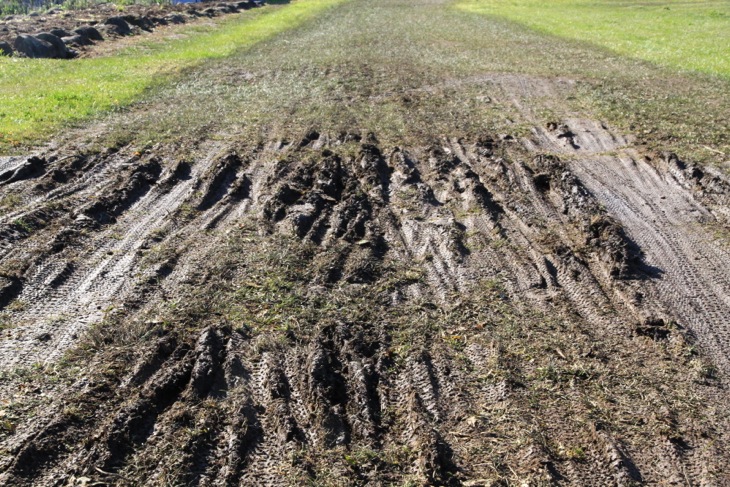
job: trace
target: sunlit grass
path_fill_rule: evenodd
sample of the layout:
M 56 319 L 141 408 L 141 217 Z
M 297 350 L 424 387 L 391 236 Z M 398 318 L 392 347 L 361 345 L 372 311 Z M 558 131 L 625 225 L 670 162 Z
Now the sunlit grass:
M 719 75 L 730 78 L 730 2 L 725 1 L 681 0 L 649 0 L 639 1 L 600 0 L 463 0 L 457 3 L 458 8 L 466 11 L 496 16 L 515 21 L 542 32 L 566 38 L 589 42 L 604 47 L 621 54 L 679 69 Z
M 147 90 L 165 83 L 182 71 L 211 59 L 224 57 L 301 24 L 341 0 L 300 0 L 286 6 L 269 6 L 227 19 L 217 26 L 190 26 L 181 31 L 184 37 L 144 44 L 129 48 L 110 56 L 69 61 L 37 59 L 0 58 L 0 152 L 8 152 L 14 146 L 26 145 L 47 137 L 52 132 L 70 122 L 86 119 L 96 114 L 129 104 L 137 99 Z
M 381 142 L 402 145 L 442 134 L 468 137 L 484 133 L 526 134 L 533 125 L 558 120 L 566 113 L 583 113 L 586 118 L 599 119 L 629 133 L 641 133 L 666 149 L 713 161 L 723 156 L 702 147 L 728 152 L 727 96 L 730 79 L 668 69 L 583 42 L 566 42 L 563 38 L 539 32 L 501 18 L 454 9 L 450 0 L 414 4 L 389 0 L 353 0 L 327 11 L 301 28 L 226 58 L 207 63 L 146 103 L 143 109 L 109 121 L 110 141 L 104 141 L 94 132 L 94 143 L 112 145 L 132 140 L 144 144 L 205 139 L 217 134 L 256 144 L 272 138 L 292 139 L 312 128 L 329 134 L 356 129 L 376 133 Z M 526 120 L 501 90 L 510 79 L 555 87 L 544 93 L 539 89 L 525 94 L 531 99 L 521 105 L 539 119 Z

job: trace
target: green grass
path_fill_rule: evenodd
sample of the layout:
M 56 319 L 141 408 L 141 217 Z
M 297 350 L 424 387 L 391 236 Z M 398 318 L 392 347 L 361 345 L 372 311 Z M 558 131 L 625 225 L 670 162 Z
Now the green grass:
M 269 6 L 245 13 L 243 17 L 228 18 L 216 27 L 206 26 L 191 26 L 183 29 L 184 37 L 171 40 L 152 42 L 129 48 L 110 56 L 69 61 L 55 60 L 8 58 L 0 57 L 0 93 L 4 94 L 0 108 L 0 152 L 8 152 L 14 146 L 23 146 L 39 141 L 66 124 L 126 105 L 140 98 L 147 90 L 167 83 L 182 71 L 198 65 L 210 59 L 225 57 L 303 23 L 341 0 L 300 0 L 286 6 Z
M 464 0 L 457 4 L 460 9 L 470 12 L 496 16 L 521 23 L 538 31 L 565 38 L 589 42 L 620 54 L 670 67 L 716 75 L 730 78 L 730 1 L 683 0 L 647 0 L 641 1 L 597 0 Z
M 98 70 L 96 78 L 123 76 L 121 89 L 139 80 L 131 71 L 142 72 L 145 85 L 134 90 L 128 101 L 142 100 L 124 109 L 99 116 L 81 131 L 67 131 L 76 145 L 90 144 L 104 148 L 129 143 L 141 146 L 165 143 L 181 147 L 203 140 L 234 138 L 254 145 L 276 139 L 294 139 L 312 128 L 331 134 L 352 130 L 375 133 L 382 143 L 405 146 L 443 135 L 471 139 L 484 134 L 524 135 L 534 126 L 576 116 L 604 121 L 629 134 L 636 134 L 651 147 L 675 152 L 699 162 L 728 166 L 726 154 L 730 154 L 729 106 L 730 78 L 664 67 L 585 42 L 567 41 L 501 17 L 453 8 L 453 0 L 436 0 L 416 5 L 388 0 L 304 0 L 262 16 L 264 10 L 243 14 L 247 21 L 225 19 L 221 27 L 195 27 L 197 34 L 184 40 L 152 45 L 104 60 L 57 63 L 60 70 L 76 65 Z M 0 134 L 13 130 L 12 138 L 25 146 L 55 136 L 75 109 L 65 100 L 57 113 L 47 113 L 50 96 L 60 90 L 54 74 L 41 71 L 57 64 L 39 61 L 39 68 L 10 76 L 2 68 L 12 60 L 0 60 L 0 85 L 3 101 L 20 93 L 24 96 L 13 109 L 18 122 L 0 117 Z M 253 45 L 240 35 L 257 25 L 270 26 L 276 20 L 279 29 L 293 28 Z M 93 107 L 85 100 L 72 120 L 78 121 L 128 103 L 123 98 L 117 103 L 97 93 L 107 107 Z M 211 43 L 219 35 L 232 40 L 221 51 L 216 51 Z M 155 90 L 155 77 L 145 70 L 168 73 Z M 43 94 L 46 107 L 33 105 L 33 94 Z M 194 59 L 178 63 L 186 48 Z M 299 7 L 307 20 L 292 21 Z M 136 67 L 130 64 L 142 55 L 147 61 Z M 28 107 L 34 118 L 16 116 Z M 9 142 L 0 142 L 0 152 L 11 149 Z M 210 55 L 194 51 L 198 46 L 213 51 Z M 25 123 L 24 139 L 19 136 L 20 122 Z M 89 82 L 91 94 L 102 90 Z M 73 95 L 89 96 L 81 87 Z M 118 72 L 106 73 L 104 63 Z M 1 102 L 0 112 L 9 111 Z

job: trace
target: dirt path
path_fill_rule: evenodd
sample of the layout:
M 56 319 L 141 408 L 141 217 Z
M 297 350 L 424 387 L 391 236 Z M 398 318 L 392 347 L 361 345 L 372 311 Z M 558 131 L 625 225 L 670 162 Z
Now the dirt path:
M 443 2 L 376 2 L 347 2 L 312 23 L 245 52 L 197 67 L 170 89 L 96 126 L 83 127 L 34 157 L 0 159 L 0 483 L 10 485 L 417 485 L 728 485 L 730 432 L 723 372 L 730 367 L 727 341 L 730 253 L 717 232 L 727 228 L 728 184 L 714 172 L 650 151 L 593 115 L 567 107 L 581 88 L 574 78 L 507 71 L 508 58 L 493 45 L 506 39 L 543 59 L 576 47 L 545 44 L 503 24 L 450 11 Z M 455 32 L 444 19 L 466 25 Z
M 637 287 L 620 275 L 645 271 L 632 261 L 626 239 L 599 206 L 602 184 L 592 178 L 591 165 L 573 164 L 576 173 L 557 159 L 542 155 L 529 164 L 500 157 L 494 141 L 443 140 L 423 148 L 382 150 L 377 144 L 309 134 L 303 140 L 246 151 L 219 144 L 201 145 L 194 165 L 155 156 L 164 146 L 143 154 L 122 151 L 53 163 L 47 176 L 14 182 L 12 187 L 38 185 L 65 166 L 83 168 L 81 182 L 49 192 L 49 200 L 29 198 L 29 208 L 4 217 L 6 234 L 24 242 L 8 246 L 4 258 L 28 266 L 15 303 L 8 308 L 17 324 L 6 331 L 1 347 L 4 371 L 48 370 L 96 324 L 89 346 L 100 347 L 89 372 L 130 360 L 121 375 L 111 374 L 119 395 L 97 390 L 98 379 L 73 380 L 74 401 L 109 409 L 111 420 L 95 414 L 79 420 L 104 438 L 70 456 L 44 442 L 60 427 L 65 441 L 75 442 L 77 428 L 53 406 L 42 410 L 43 420 L 21 426 L 6 444 L 19 452 L 3 465 L 3 481 L 48 484 L 59 475 L 76 475 L 78 464 L 138 477 L 137 468 L 167 451 L 185 451 L 208 467 L 186 467 L 169 454 L 166 469 L 182 469 L 187 479 L 280 486 L 279 472 L 286 471 L 289 484 L 310 476 L 289 460 L 301 446 L 326 458 L 339 448 L 375 450 L 394 477 L 423 478 L 441 484 L 455 474 L 464 479 L 490 477 L 489 469 L 466 465 L 480 440 L 464 441 L 507 407 L 523 411 L 486 433 L 526 427 L 528 397 L 514 381 L 538 381 L 553 359 L 537 367 L 522 357 L 536 332 L 566 360 L 606 377 L 640 376 L 634 386 L 620 380 L 620 388 L 664 384 L 676 370 L 660 364 L 688 351 L 682 334 L 666 325 L 641 321 L 658 311 L 690 318 L 704 315 L 654 303 L 653 284 L 642 286 L 643 298 L 626 299 Z M 527 478 L 590 478 L 600 486 L 612 479 L 658 478 L 645 466 L 657 461 L 676 479 L 689 469 L 695 478 L 712 483 L 723 454 L 700 436 L 709 423 L 682 422 L 682 439 L 694 446 L 666 451 L 660 438 L 647 450 L 623 445 L 633 437 L 623 429 L 620 441 L 601 435 L 591 440 L 589 470 L 531 443 L 526 450 L 499 446 L 493 455 L 530 456 L 554 466 L 521 470 Z M 200 397 L 230 411 L 216 420 L 199 411 L 199 421 L 211 421 L 206 438 L 191 437 L 179 444 L 173 437 L 179 411 L 196 411 Z M 543 433 L 568 441 L 588 441 L 588 432 L 572 432 L 562 415 L 583 414 L 575 405 L 562 412 L 556 406 L 540 412 L 557 422 Z M 402 472 L 395 459 L 401 441 L 411 442 L 416 462 L 434 462 Z M 163 330 L 192 312 L 192 342 Z M 636 405 L 621 393 L 612 400 L 618 414 L 636 414 Z M 291 257 L 303 274 L 277 294 L 277 284 L 291 269 Z M 8 233 L 19 217 L 35 228 L 33 234 Z M 677 382 L 699 394 L 691 367 Z M 628 462 L 596 470 L 594 466 L 617 455 Z M 644 265 L 653 264 L 652 243 L 646 242 Z M 347 466 L 339 468 L 317 476 L 351 475 Z M 368 308 L 359 321 L 348 322 L 361 305 Z M 482 384 L 479 375 L 501 371 Z M 269 319 L 288 325 L 270 330 Z M 655 296 L 665 299 L 660 279 Z M 275 342 L 296 335 L 292 345 Z M 194 322 L 213 322 L 200 331 Z M 240 420 L 252 425 L 242 434 Z

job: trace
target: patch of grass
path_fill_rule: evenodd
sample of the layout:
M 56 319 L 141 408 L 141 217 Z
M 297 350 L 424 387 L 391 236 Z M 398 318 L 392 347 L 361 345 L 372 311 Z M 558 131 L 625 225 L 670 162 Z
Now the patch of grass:
M 497 16 L 518 22 L 538 31 L 570 39 L 589 42 L 609 49 L 620 54 L 676 68 L 730 77 L 730 3 L 723 1 L 689 0 L 653 0 L 640 2 L 609 0 L 552 0 L 548 2 L 537 0 L 465 0 L 458 3 L 458 8 L 470 12 Z
M 20 204 L 22 200 L 20 196 L 16 194 L 10 194 L 0 197 L 0 214 L 3 214 L 13 210 L 15 208 Z
M 578 461 L 585 461 L 586 455 L 584 450 L 581 446 L 572 447 L 567 449 L 565 454 L 566 458 L 571 460 Z
M 33 226 L 26 221 L 21 218 L 17 218 L 11 223 L 19 229 L 27 233 L 32 233 L 33 229 Z
M 301 24 L 341 0 L 301 0 L 282 7 L 269 6 L 226 19 L 216 26 L 189 26 L 181 31 L 182 37 L 134 46 L 112 56 L 83 59 L 73 61 L 0 57 L 0 90 L 3 94 L 3 101 L 0 107 L 0 152 L 6 152 L 13 146 L 26 145 L 43 138 L 66 123 L 86 119 L 99 113 L 127 105 L 138 99 L 148 90 L 168 83 L 183 71 L 213 58 L 223 58 Z
M 367 448 L 363 448 L 354 451 L 349 454 L 344 454 L 344 459 L 349 466 L 356 468 L 373 461 L 379 458 L 379 453 L 373 450 Z
M 17 299 L 13 301 L 6 307 L 6 310 L 11 311 L 22 311 L 26 309 L 28 304 L 24 301 L 19 300 L 21 299 Z
M 4 331 L 5 330 L 10 329 L 14 326 L 10 316 L 8 312 L 0 312 L 0 332 Z

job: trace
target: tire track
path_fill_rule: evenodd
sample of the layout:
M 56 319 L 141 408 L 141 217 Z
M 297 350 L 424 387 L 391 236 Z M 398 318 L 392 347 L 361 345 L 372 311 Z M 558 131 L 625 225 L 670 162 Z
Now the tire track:
M 627 152 L 615 157 L 605 157 L 598 159 L 577 159 L 572 166 L 587 186 L 606 207 L 625 227 L 629 235 L 641 248 L 645 255 L 644 261 L 656 278 L 651 281 L 656 289 L 656 298 L 661 301 L 666 309 L 675 314 L 677 320 L 697 334 L 701 344 L 713 356 L 724 373 L 730 372 L 730 283 L 726 271 L 730 266 L 730 254 L 710 238 L 704 224 L 715 219 L 702 205 L 695 201 L 690 191 L 684 188 L 632 152 Z
M 84 244 L 90 251 L 81 259 L 68 260 L 63 254 L 52 255 L 40 263 L 35 271 L 30 274 L 18 299 L 28 307 L 15 315 L 19 324 L 0 344 L 1 367 L 7 369 L 19 366 L 29 366 L 36 363 L 47 364 L 56 361 L 87 327 L 104 319 L 106 313 L 115 308 L 123 308 L 126 297 L 138 283 L 146 281 L 156 270 L 141 270 L 139 251 L 148 244 L 151 235 L 168 223 L 170 217 L 185 201 L 200 171 L 212 162 L 203 161 L 190 177 L 169 188 L 164 184 L 155 185 L 123 213 L 116 222 Z M 85 223 L 89 220 L 81 209 L 75 221 Z M 76 200 L 84 198 L 81 194 Z M 97 179 L 101 180 L 102 172 Z
M 687 467 L 697 479 L 713 479 L 713 459 L 695 449 L 709 445 L 695 425 L 669 430 L 691 447 L 667 453 L 665 431 L 639 435 L 619 422 L 633 420 L 625 414 L 608 428 L 591 423 L 606 390 L 627 386 L 622 361 L 666 360 L 662 345 L 632 335 L 629 325 L 646 311 L 644 304 L 628 304 L 618 295 L 632 291 L 630 279 L 613 269 L 626 264 L 622 236 L 598 202 L 612 194 L 619 201 L 637 189 L 626 186 L 623 194 L 592 189 L 601 176 L 591 164 L 568 164 L 546 157 L 526 160 L 495 155 L 494 142 L 432 141 L 416 148 L 385 150 L 373 143 L 351 142 L 340 150 L 338 138 L 308 135 L 301 142 L 264 148 L 205 147 L 191 164 L 167 162 L 153 184 L 136 196 L 127 194 L 142 160 L 72 213 L 86 215 L 83 238 L 71 235 L 74 219 L 28 237 L 42 249 L 69 240 L 58 252 L 43 254 L 27 267 L 20 298 L 30 306 L 9 311 L 22 322 L 0 343 L 6 370 L 57 359 L 93 321 L 103 318 L 102 305 L 119 307 L 121 320 L 150 327 L 125 357 L 112 385 L 99 390 L 84 376 L 35 422 L 23 424 L 1 445 L 14 453 L 0 461 L 0 482 L 37 486 L 81 478 L 121 485 L 143 477 L 157 483 L 209 485 L 283 485 L 332 480 L 347 485 L 414 482 L 425 485 L 461 485 L 466 479 L 521 479 L 535 483 L 621 484 L 663 477 L 650 469 L 655 455 L 665 455 L 672 475 Z M 676 254 L 690 252 L 696 241 L 681 241 L 677 229 L 652 237 L 646 215 L 662 211 L 661 203 L 641 209 L 631 201 L 606 208 L 633 215 L 635 225 L 668 256 L 667 265 L 681 266 Z M 59 416 L 75 400 L 99 405 L 103 414 Z M 354 310 L 339 308 L 370 291 L 378 296 Z M 606 155 L 600 170 L 635 162 Z M 656 184 L 651 173 L 631 175 L 623 166 L 620 171 L 648 186 Z M 85 259 L 69 259 L 73 241 L 87 252 Z M 108 359 L 106 350 L 91 358 L 100 368 Z M 632 402 L 658 391 L 643 386 Z M 585 381 L 602 384 L 600 394 L 583 387 Z M 681 208 L 701 205 L 674 196 Z M 646 365 L 631 372 L 647 381 Z M 703 222 L 709 213 L 684 212 Z M 698 287 L 701 281 L 686 278 L 681 285 Z M 276 247 L 275 253 L 256 253 L 265 245 Z M 714 293 L 726 288 L 726 280 L 718 279 Z M 277 306 L 286 301 L 286 314 L 278 316 Z M 308 306 L 330 306 L 325 314 Z M 706 258 L 725 258 L 714 250 Z
M 546 150 L 571 156 L 570 166 L 585 186 L 625 228 L 628 235 L 643 251 L 643 270 L 647 284 L 645 291 L 649 298 L 659 301 L 666 312 L 696 335 L 702 347 L 712 356 L 723 373 L 730 373 L 730 295 L 730 253 L 712 238 L 706 225 L 716 220 L 713 214 L 697 200 L 691 188 L 678 177 L 666 161 L 652 165 L 629 146 L 630 139 L 615 134 L 603 124 L 570 118 L 566 123 L 545 129 L 535 128 L 533 139 L 525 141 L 525 146 L 532 151 Z

